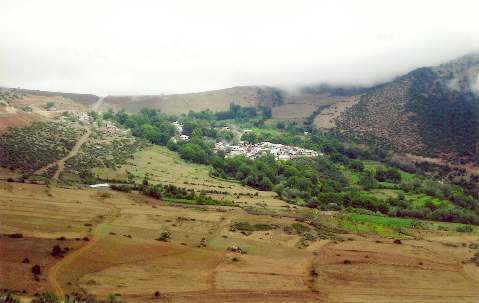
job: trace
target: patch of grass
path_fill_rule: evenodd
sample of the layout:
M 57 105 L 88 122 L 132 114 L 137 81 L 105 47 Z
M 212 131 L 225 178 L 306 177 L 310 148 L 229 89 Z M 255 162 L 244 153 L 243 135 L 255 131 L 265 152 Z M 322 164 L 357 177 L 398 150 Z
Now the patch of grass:
M 185 204 L 196 205 L 208 205 L 229 206 L 234 206 L 234 203 L 230 201 L 224 200 L 208 200 L 203 202 L 199 202 L 195 200 L 188 199 L 172 198 L 167 198 L 165 197 L 161 199 L 168 202 Z
M 461 226 L 457 226 L 456 229 L 457 232 L 469 233 L 473 232 L 473 227 L 470 225 L 459 225 Z
M 404 229 L 408 229 L 418 227 L 419 223 L 416 219 L 388 217 L 376 215 L 369 215 L 363 214 L 349 213 L 341 216 L 339 220 L 341 226 L 346 229 L 355 232 L 372 233 L 387 237 L 396 237 L 404 234 Z
M 399 170 L 399 172 L 401 176 L 401 180 L 407 182 L 409 182 L 412 181 L 415 177 L 416 179 L 416 175 L 412 173 L 405 172 L 401 170 Z
M 439 208 L 445 208 L 451 205 L 450 201 L 440 199 L 438 198 L 434 198 L 424 194 L 418 194 L 414 195 L 406 194 L 406 197 L 408 201 L 410 201 L 411 205 L 415 208 L 419 209 L 423 208 L 428 201 L 430 201 L 436 206 Z
M 306 233 L 310 231 L 311 229 L 311 228 L 300 223 L 295 222 L 294 224 L 293 222 L 291 226 L 297 234 L 301 235 Z
M 243 231 L 247 231 L 251 232 L 256 231 L 268 231 L 277 228 L 277 226 L 273 224 L 265 224 L 263 223 L 251 224 L 248 222 L 237 222 L 232 225 L 231 228 L 235 230 Z
M 402 192 L 401 190 L 385 189 L 374 189 L 368 192 L 372 194 L 371 195 L 377 198 L 385 200 L 385 199 L 392 198 L 397 198 L 400 192 Z

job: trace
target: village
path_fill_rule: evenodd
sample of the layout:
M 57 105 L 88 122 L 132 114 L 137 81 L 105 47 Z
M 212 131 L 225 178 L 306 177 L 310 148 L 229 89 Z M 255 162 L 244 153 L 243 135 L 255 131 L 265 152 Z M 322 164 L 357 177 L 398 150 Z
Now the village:
M 226 157 L 231 157 L 239 155 L 243 155 L 250 159 L 255 159 L 264 154 L 268 153 L 274 156 L 276 160 L 289 160 L 301 157 L 313 157 L 322 156 L 322 153 L 319 153 L 313 150 L 292 146 L 280 144 L 276 144 L 269 142 L 262 142 L 255 144 L 250 144 L 241 140 L 240 143 L 236 145 L 231 145 L 220 142 L 216 143 L 214 149 L 216 151 L 223 151 L 226 153 Z
M 214 150 L 216 152 L 221 151 L 225 152 L 225 157 L 233 157 L 239 155 L 243 155 L 250 159 L 255 159 L 264 154 L 268 153 L 274 156 L 276 160 L 289 160 L 301 157 L 313 157 L 322 156 L 322 153 L 319 153 L 313 150 L 281 144 L 277 144 L 269 142 L 263 142 L 252 144 L 242 141 L 237 144 L 231 144 L 224 142 L 219 142 L 215 143 Z M 185 141 L 189 141 L 189 136 L 183 134 L 183 126 L 180 122 L 176 121 L 172 123 L 175 127 L 179 135 L 179 139 Z M 223 130 L 229 130 L 229 127 L 224 127 Z M 248 132 L 251 130 L 247 130 L 244 132 Z
M 85 125 L 89 125 L 94 123 L 94 119 L 88 112 L 74 111 L 66 111 L 58 118 L 64 122 L 78 122 Z M 126 129 L 122 129 L 117 126 L 114 122 L 107 120 L 97 120 L 97 125 L 107 134 L 113 135 L 114 134 L 121 134 L 127 135 L 130 131 Z

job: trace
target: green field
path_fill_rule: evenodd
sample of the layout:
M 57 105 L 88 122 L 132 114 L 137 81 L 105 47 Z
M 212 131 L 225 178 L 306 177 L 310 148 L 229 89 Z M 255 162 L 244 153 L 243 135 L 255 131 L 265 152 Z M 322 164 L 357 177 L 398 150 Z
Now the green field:
M 405 234 L 402 229 L 408 229 L 418 227 L 420 223 L 417 219 L 388 217 L 382 216 L 351 213 L 341 215 L 339 221 L 341 226 L 346 229 L 353 232 L 377 234 L 384 237 L 397 237 Z

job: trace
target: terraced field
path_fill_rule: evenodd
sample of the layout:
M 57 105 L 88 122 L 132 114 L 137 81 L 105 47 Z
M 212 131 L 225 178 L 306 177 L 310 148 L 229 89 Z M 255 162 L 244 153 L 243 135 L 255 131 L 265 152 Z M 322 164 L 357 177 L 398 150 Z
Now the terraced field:
M 354 231 L 333 212 L 312 212 L 306 209 L 285 207 L 285 203 L 274 198 L 273 193 L 261 192 L 257 197 L 254 190 L 242 187 L 238 184 L 211 178 L 204 167 L 185 163 L 163 148 L 153 147 L 137 153 L 132 163 L 117 170 L 103 169 L 98 173 L 118 178 L 126 175 L 126 169 L 139 179 L 146 173 L 154 180 L 205 189 L 209 188 L 252 195 L 239 195 L 236 207 L 184 205 L 156 200 L 134 193 L 126 193 L 103 190 L 52 187 L 19 183 L 0 183 L 0 273 L 0 288 L 18 291 L 26 300 L 36 292 L 50 290 L 60 296 L 73 292 L 85 292 L 100 297 L 113 293 L 128 302 L 149 302 L 154 300 L 172 302 L 475 302 L 479 294 L 479 268 L 469 261 L 477 249 L 478 233 L 457 233 L 451 224 L 416 224 L 403 219 L 357 216 L 352 219 L 355 224 L 367 224 L 368 229 Z M 54 245 L 70 248 L 62 257 L 53 257 L 50 253 Z M 30 271 L 34 264 L 40 265 L 42 272 L 37 281 Z M 21 232 L 22 238 L 4 236 Z M 27 257 L 31 263 L 21 263 Z M 159 298 L 154 296 L 157 291 L 161 294 Z

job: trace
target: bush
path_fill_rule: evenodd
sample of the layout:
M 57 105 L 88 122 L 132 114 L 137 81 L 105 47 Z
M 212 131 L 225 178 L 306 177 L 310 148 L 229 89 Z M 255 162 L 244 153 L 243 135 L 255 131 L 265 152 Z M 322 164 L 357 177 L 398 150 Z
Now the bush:
M 378 187 L 378 183 L 374 177 L 373 173 L 369 171 L 366 171 L 360 178 L 358 184 L 361 186 L 366 190 L 368 190 L 373 189 Z
M 456 231 L 459 232 L 469 233 L 473 232 L 473 230 L 472 226 L 468 225 L 461 225 L 456 227 Z
M 54 257 L 61 257 L 63 256 L 64 252 L 59 245 L 54 245 L 52 249 L 51 255 Z
M 349 167 L 354 171 L 358 172 L 362 172 L 364 169 L 364 165 L 362 161 L 358 160 L 353 160 L 352 162 L 351 160 Z
M 400 183 L 401 179 L 401 175 L 397 169 L 391 168 L 385 169 L 381 168 L 376 170 L 375 177 L 379 182 L 385 182 Z
M 31 268 L 31 272 L 35 275 L 42 275 L 41 267 L 39 265 L 35 265 Z

